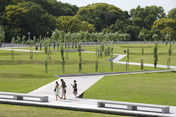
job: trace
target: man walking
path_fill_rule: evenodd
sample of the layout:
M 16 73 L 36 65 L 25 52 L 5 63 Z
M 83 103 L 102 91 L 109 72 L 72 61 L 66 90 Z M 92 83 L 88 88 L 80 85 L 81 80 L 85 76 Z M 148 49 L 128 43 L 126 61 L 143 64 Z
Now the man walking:
M 66 99 L 66 86 L 67 88 L 66 84 L 63 79 L 59 80 L 61 81 L 61 87 L 59 88 L 62 88 L 62 93 L 61 100 L 64 96 L 64 99 Z

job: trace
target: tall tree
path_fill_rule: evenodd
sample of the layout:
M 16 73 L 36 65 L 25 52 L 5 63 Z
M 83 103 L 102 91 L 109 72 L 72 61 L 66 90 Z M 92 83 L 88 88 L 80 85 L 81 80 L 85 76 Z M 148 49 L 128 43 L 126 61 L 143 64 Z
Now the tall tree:
M 5 9 L 6 6 L 20 3 L 20 2 L 24 2 L 24 0 L 0 0 L 0 16 L 1 14 Z
M 128 34 L 131 34 L 131 38 L 130 41 L 133 41 L 138 39 L 138 36 L 140 31 L 139 27 L 130 25 L 129 24 L 126 28 L 126 31 L 124 31 Z
M 166 17 L 165 12 L 164 14 L 164 9 L 161 7 L 160 6 L 158 7 L 154 5 L 152 6 L 147 6 L 144 8 L 140 7 L 142 6 L 137 6 L 137 7 L 135 10 L 134 8 L 130 10 L 130 14 L 132 22 L 133 25 L 136 26 L 141 27 L 139 28 L 144 28 L 150 30 L 152 25 L 155 20 Z
M 160 33 L 166 35 L 166 34 L 170 34 L 174 40 L 175 36 L 176 38 L 176 20 L 174 19 L 169 19 L 164 18 L 156 20 L 152 26 L 152 30 L 156 30 L 156 29 L 160 30 Z
M 79 8 L 75 5 L 71 5 L 67 3 L 63 3 L 59 1 L 59 2 L 56 0 L 25 0 L 28 1 L 33 2 L 42 6 L 43 8 L 43 9 L 47 10 L 48 13 L 58 17 L 59 16 L 74 16 L 77 12 Z
M 8 29 L 11 29 L 16 30 L 17 33 L 23 35 L 27 35 L 28 32 L 30 32 L 31 36 L 40 36 L 38 35 L 46 36 L 50 36 L 52 30 L 56 28 L 56 17 L 53 16 L 48 14 L 41 6 L 36 4 L 32 2 L 25 2 L 15 5 L 10 5 L 6 7 L 5 12 L 5 19 L 4 24 L 9 26 Z
M 89 5 L 85 7 L 81 7 L 78 11 L 77 14 L 80 20 L 82 21 L 86 21 L 91 24 L 95 25 L 96 31 L 100 32 L 103 28 L 105 28 L 110 25 L 115 23 L 117 19 L 121 19 L 123 21 L 128 22 L 128 19 L 126 17 L 124 12 L 119 8 L 112 5 L 111 5 L 104 3 L 94 3 L 96 4 Z
M 167 17 L 171 19 L 176 19 L 176 8 L 172 8 L 174 9 L 171 9 L 168 13 Z

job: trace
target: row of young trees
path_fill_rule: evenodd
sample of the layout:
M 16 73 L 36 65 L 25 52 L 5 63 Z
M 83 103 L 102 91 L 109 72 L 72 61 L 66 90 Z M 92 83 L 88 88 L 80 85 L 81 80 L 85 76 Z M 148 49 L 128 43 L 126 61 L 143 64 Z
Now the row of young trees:
M 100 48 L 96 48 L 95 57 L 95 72 L 98 72 L 99 64 L 98 60 L 104 56 L 110 56 L 110 67 L 111 71 L 114 71 L 113 66 L 113 47 L 105 46 L 104 42 L 102 42 L 99 47 Z M 158 45 L 156 40 L 155 45 L 153 49 L 153 57 L 154 65 L 154 69 L 157 69 L 158 59 Z M 79 72 L 82 72 L 82 57 L 81 50 L 82 52 L 81 47 L 81 42 L 79 42 L 77 46 L 78 46 L 77 51 L 78 49 L 79 60 L 78 64 L 79 68 Z M 63 44 L 61 44 L 60 50 L 62 61 L 62 72 L 65 73 L 65 58 L 64 51 L 65 53 L 64 49 Z M 128 72 L 129 68 L 130 52 L 130 48 L 127 48 L 126 53 L 127 57 L 126 55 L 126 69 Z M 168 54 L 167 67 L 170 68 L 171 59 L 172 49 L 172 45 L 171 43 L 168 51 Z M 144 62 L 143 57 L 145 53 L 144 54 L 144 49 L 142 46 L 141 53 L 141 70 L 145 69 L 144 68 Z M 49 64 L 45 65 L 45 68 L 47 65 Z M 48 73 L 48 72 L 49 71 L 45 72 Z M 48 69 L 47 67 L 46 69 Z
M 82 42 L 87 42 L 87 44 L 91 44 L 88 42 L 97 42 L 97 44 L 100 44 L 102 42 L 107 42 L 109 41 L 115 43 L 113 42 L 122 41 L 129 41 L 131 36 L 130 34 L 119 34 L 118 32 L 112 33 L 90 33 L 87 31 L 85 32 L 81 31 L 78 33 L 69 33 L 71 32 L 66 33 L 63 31 L 62 31 L 55 29 L 52 34 L 50 38 L 51 38 L 50 44 L 53 44 L 53 48 L 55 49 L 57 45 L 60 45 L 60 43 L 63 43 L 66 49 L 67 48 L 74 48 L 74 45 L 77 49 L 77 43 L 81 41 Z M 22 37 L 18 36 L 16 38 L 14 37 L 13 36 L 12 41 L 13 43 L 22 44 L 26 44 L 37 45 L 41 47 L 43 43 L 43 42 L 46 38 L 45 37 L 43 38 L 40 36 L 38 36 L 38 38 L 35 36 L 33 36 L 32 40 L 29 36 L 26 41 L 27 36 L 26 38 L 24 35 Z M 165 41 L 166 45 L 166 47 L 169 42 L 173 41 L 173 45 L 175 42 L 175 41 L 172 36 L 173 35 L 167 34 L 165 35 L 161 35 L 163 36 L 162 38 L 163 42 Z M 140 33 L 138 36 L 139 40 L 142 41 L 147 41 L 144 33 Z M 155 41 L 159 41 L 159 36 L 158 34 L 154 34 L 152 37 L 152 40 Z M 2 31 L 0 33 L 0 40 L 1 43 L 4 37 Z
M 95 71 L 98 72 L 98 60 L 104 56 L 110 56 L 110 68 L 112 72 L 113 70 L 113 47 L 106 46 L 105 43 L 106 42 L 101 42 L 101 43 L 99 47 L 100 48 L 96 48 L 95 65 Z M 46 38 L 41 41 L 43 42 L 39 42 L 40 44 L 44 46 L 44 50 L 46 55 L 45 66 L 45 73 L 48 73 L 48 60 L 51 60 L 52 57 L 50 56 L 52 55 L 51 50 L 51 48 L 52 46 L 54 50 L 55 48 L 53 43 L 52 45 L 53 40 L 50 38 Z M 65 55 L 67 59 L 69 57 L 65 53 L 66 46 L 64 50 L 64 48 L 65 42 L 60 41 L 59 44 L 58 46 L 57 44 L 57 49 L 60 50 L 61 57 L 62 61 L 61 60 L 62 66 L 62 72 L 65 73 Z M 72 46 L 77 49 L 79 57 L 79 61 L 78 64 L 79 68 L 79 72 L 82 72 L 82 58 L 81 41 L 79 41 L 76 46 Z M 154 66 L 155 70 L 157 68 L 158 58 L 158 49 L 157 40 L 153 49 L 153 54 Z M 172 46 L 171 42 L 169 47 L 168 54 L 168 58 L 167 62 L 168 68 L 170 68 L 171 58 L 172 50 Z M 127 57 L 126 62 L 126 70 L 129 70 L 130 51 L 130 48 L 127 48 L 126 53 Z M 145 69 L 144 68 L 144 62 L 143 57 L 144 53 L 144 49 L 142 46 L 141 55 L 141 70 Z M 36 45 L 35 44 L 34 42 L 30 41 L 30 47 L 31 47 L 29 56 L 31 61 L 33 58 L 33 53 L 32 46 Z M 14 51 L 12 48 L 11 53 L 11 59 L 14 59 Z M 13 44 L 16 42 L 13 37 L 11 44 L 12 43 Z M 40 46 L 40 50 L 42 50 L 42 46 Z

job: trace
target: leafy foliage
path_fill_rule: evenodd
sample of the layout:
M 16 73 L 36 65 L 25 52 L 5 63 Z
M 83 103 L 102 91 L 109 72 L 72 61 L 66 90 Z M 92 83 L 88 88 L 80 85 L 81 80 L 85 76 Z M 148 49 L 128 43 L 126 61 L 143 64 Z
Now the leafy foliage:
M 174 38 L 176 35 L 176 20 L 174 19 L 169 19 L 164 18 L 156 20 L 152 26 L 152 30 L 154 30 L 159 29 L 161 34 L 166 34 L 164 35 L 168 34 L 172 35 Z
M 80 21 L 77 17 L 73 16 L 61 16 L 57 18 L 57 26 L 59 30 L 62 30 L 67 33 L 68 32 L 74 33 L 76 32 L 83 31 L 87 32 L 86 31 L 90 32 L 94 32 L 95 30 L 94 26 L 93 25 L 88 23 L 89 22 L 84 21 Z
M 141 28 L 151 29 L 151 27 L 154 21 L 158 19 L 166 17 L 165 12 L 164 14 L 164 9 L 161 7 L 160 6 L 158 7 L 154 5 L 155 6 L 147 6 L 144 8 L 142 8 L 139 6 L 138 5 L 136 9 L 131 9 L 130 12 L 130 17 L 131 15 L 132 22 L 134 26 L 137 26 Z
M 67 3 L 56 2 L 58 1 L 56 0 L 27 0 L 25 1 L 29 1 L 37 4 L 42 6 L 44 10 L 45 9 L 49 14 L 59 17 L 57 16 L 73 16 L 77 13 L 78 9 L 79 8 L 75 5 L 71 5 Z
M 167 17 L 171 19 L 176 19 L 176 8 L 172 8 L 174 9 L 171 9 L 168 13 Z
M 124 21 L 124 22 L 128 22 L 128 21 L 125 17 L 125 15 L 123 11 L 119 8 L 112 5 L 109 5 L 105 3 L 98 3 L 90 5 L 89 5 L 85 7 L 80 8 L 77 13 L 78 16 L 80 20 L 84 21 L 88 21 L 87 22 L 92 24 L 95 25 L 96 31 L 100 32 L 103 28 L 105 28 L 110 25 L 115 23 L 118 19 Z

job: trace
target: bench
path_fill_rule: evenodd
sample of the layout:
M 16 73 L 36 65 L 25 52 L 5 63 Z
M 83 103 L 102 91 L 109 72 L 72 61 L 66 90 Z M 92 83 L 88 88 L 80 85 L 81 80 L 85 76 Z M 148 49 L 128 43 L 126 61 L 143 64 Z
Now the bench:
M 161 109 L 162 111 L 162 113 L 169 113 L 169 109 L 170 110 L 168 106 L 156 105 L 148 104 L 144 104 L 134 103 L 124 102 L 110 101 L 98 101 L 97 103 L 97 107 L 105 107 L 105 104 L 122 105 L 123 105 L 127 106 L 127 110 L 137 110 L 137 107 L 141 107 L 154 108 Z
M 27 94 L 22 93 L 18 93 L 4 92 L 0 92 L 0 95 L 9 96 L 13 96 L 13 99 L 16 100 L 23 100 L 23 97 L 38 98 L 40 99 L 40 102 L 48 102 L 48 96 L 39 96 Z

